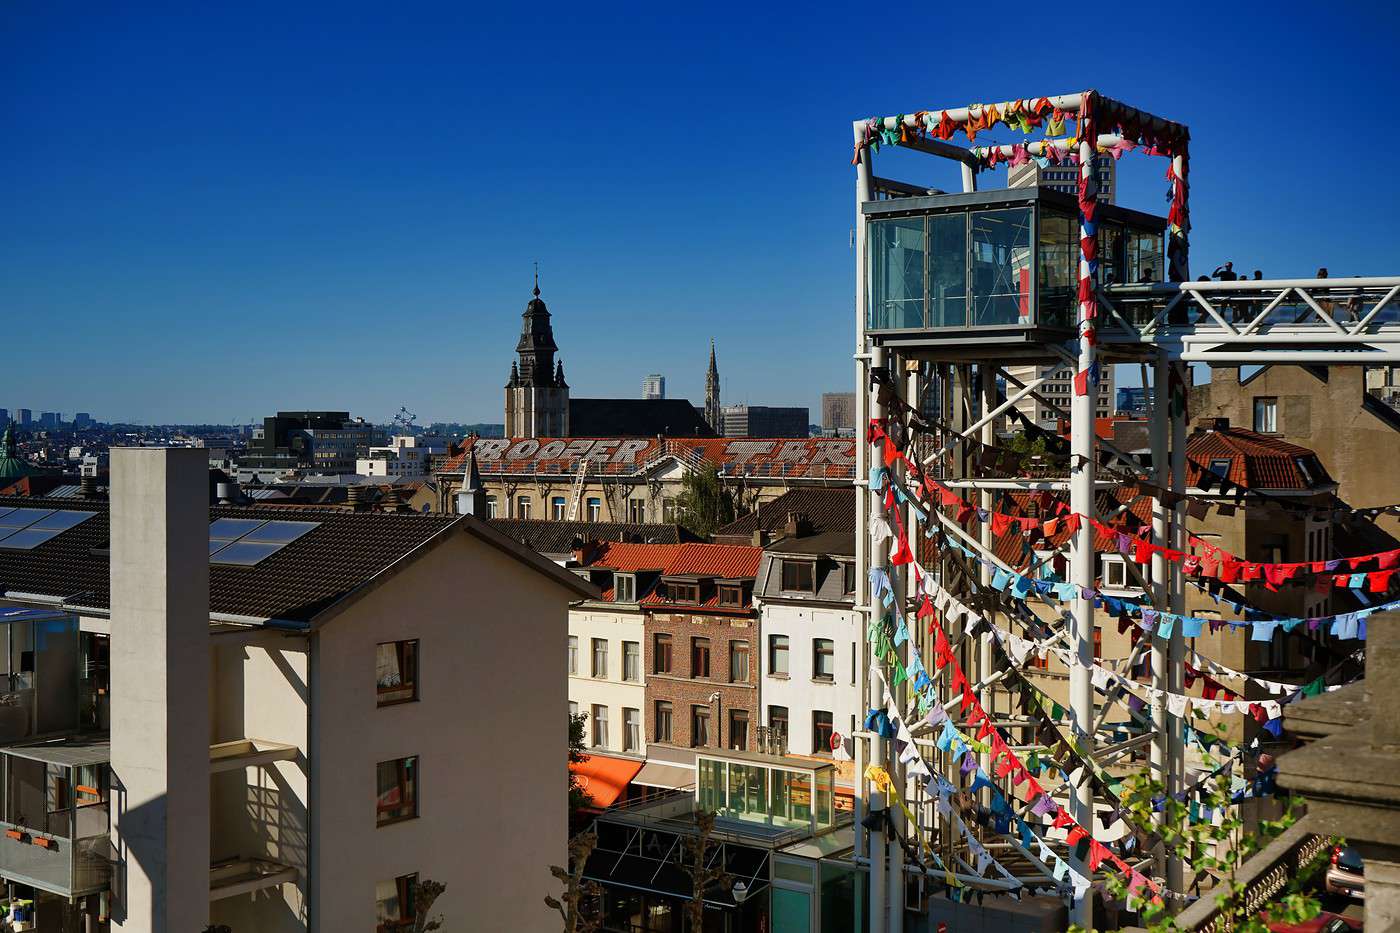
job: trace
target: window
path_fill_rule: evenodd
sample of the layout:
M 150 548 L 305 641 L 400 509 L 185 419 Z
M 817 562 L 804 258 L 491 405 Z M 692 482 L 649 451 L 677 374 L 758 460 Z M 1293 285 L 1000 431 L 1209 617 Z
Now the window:
M 417 817 L 417 756 L 377 763 L 377 785 L 376 824 L 380 826 Z
M 710 638 L 694 637 L 691 640 L 691 676 L 709 678 L 710 674 Z
M 708 737 L 710 713 L 711 709 L 707 706 L 696 705 L 692 707 L 691 726 L 691 747 L 698 748 L 708 747 L 709 743 Z
M 676 521 L 676 508 L 675 499 L 667 497 L 662 499 L 662 519 L 665 524 L 674 524 Z
M 564 520 L 566 515 L 566 501 L 564 497 L 552 497 L 551 502 L 551 516 L 553 520 L 558 521 Z
M 843 571 L 843 593 L 848 595 L 854 593 L 856 588 L 856 569 L 854 563 L 846 563 L 842 565 Z
M 530 519 L 531 499 L 527 496 L 519 496 L 516 500 L 516 517 L 519 519 Z
M 1103 561 L 1103 583 L 1106 588 L 1123 589 L 1127 588 L 1127 576 L 1126 565 L 1122 559 L 1105 557 Z
M 743 602 L 743 590 L 741 585 L 723 584 L 718 587 L 718 602 L 721 607 L 741 607 Z
M 827 639 L 813 639 L 813 680 L 834 682 L 834 641 Z
M 653 640 L 653 672 L 659 674 L 669 674 L 672 670 L 672 637 L 668 634 L 655 634 Z
M 387 881 L 376 882 L 376 933 L 395 933 L 412 929 L 415 917 L 414 904 L 414 897 L 418 881 L 417 872 Z
M 417 639 L 377 644 L 376 672 L 377 682 L 377 706 L 385 706 L 418 700 L 417 656 L 419 647 Z
M 568 651 L 567 655 L 568 665 L 568 674 L 575 675 L 578 673 L 578 637 L 572 635 L 568 637 Z
M 638 682 L 642 679 L 640 673 L 641 661 L 640 643 L 635 642 L 626 642 L 622 643 L 623 651 L 623 681 Z
M 586 508 L 587 520 L 594 523 L 601 521 L 601 502 L 599 498 L 595 497 L 591 497 L 586 500 Z
M 672 740 L 672 704 L 667 701 L 655 701 L 655 741 L 669 744 Z
M 596 639 L 591 639 L 592 651 L 592 668 L 591 673 L 594 678 L 607 678 L 607 662 L 608 644 L 606 639 Z
M 769 675 L 788 676 L 789 672 L 789 638 L 785 635 L 769 635 Z
M 1255 397 L 1253 408 L 1253 428 L 1256 433 L 1277 433 L 1277 397 Z
M 768 706 L 768 722 L 770 731 L 774 734 L 777 747 L 786 749 L 786 737 L 788 733 L 789 721 L 788 707 L 776 706 Z
M 608 744 L 608 707 L 600 705 L 592 705 L 592 746 L 598 748 L 606 748 Z
M 1221 478 L 1228 478 L 1232 462 L 1230 458 L 1211 459 L 1209 466 L 1209 472 Z
M 1296 457 L 1295 464 L 1303 478 L 1309 487 L 1317 485 L 1317 472 L 1313 469 L 1315 462 L 1309 457 Z
M 639 752 L 641 747 L 641 732 L 640 711 L 636 709 L 623 708 L 624 740 L 623 750 L 627 752 Z
M 823 753 L 830 754 L 831 750 L 831 740 L 833 729 L 832 713 L 824 711 L 813 711 L 813 740 L 812 753 L 817 754 Z
M 680 603 L 699 603 L 699 583 L 667 582 L 666 587 L 668 601 Z
M 976 326 L 1025 322 L 1029 320 L 1029 304 L 1031 212 L 1027 207 L 973 212 L 971 216 L 971 248 L 972 324 Z
M 579 709 L 577 701 L 569 701 L 569 714 L 571 718 L 576 718 L 579 714 Z
M 747 750 L 748 744 L 748 735 L 749 715 L 746 710 L 736 709 L 731 709 L 729 715 L 729 748 L 736 750 Z
M 632 498 L 628 500 L 628 522 L 636 524 L 646 523 L 646 503 L 645 499 L 639 498 Z
M 488 517 L 493 518 L 498 517 L 498 502 L 496 496 L 492 495 L 487 495 L 486 501 Z
M 614 575 L 614 602 L 636 602 L 636 577 L 632 574 L 619 574 Z
M 749 660 L 748 645 L 747 641 L 732 640 L 729 644 L 729 682 L 734 683 L 747 683 L 749 679 Z
M 787 591 L 809 593 L 814 593 L 814 584 L 815 568 L 814 561 L 782 559 L 782 590 Z

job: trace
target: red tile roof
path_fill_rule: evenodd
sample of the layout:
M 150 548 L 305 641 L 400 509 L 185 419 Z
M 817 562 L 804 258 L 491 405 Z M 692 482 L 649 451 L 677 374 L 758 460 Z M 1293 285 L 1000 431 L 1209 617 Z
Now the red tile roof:
M 590 566 L 627 572 L 650 570 L 666 575 L 715 577 L 721 579 L 751 579 L 755 577 L 763 550 L 753 546 L 697 543 L 667 544 L 642 544 L 611 542 L 604 544 Z
M 1190 486 L 1198 486 L 1213 461 L 1228 459 L 1232 462 L 1227 477 L 1231 482 L 1247 489 L 1265 489 L 1304 492 L 1334 483 L 1313 451 L 1272 436 L 1237 428 L 1200 430 L 1189 437 L 1187 455 L 1187 479 Z

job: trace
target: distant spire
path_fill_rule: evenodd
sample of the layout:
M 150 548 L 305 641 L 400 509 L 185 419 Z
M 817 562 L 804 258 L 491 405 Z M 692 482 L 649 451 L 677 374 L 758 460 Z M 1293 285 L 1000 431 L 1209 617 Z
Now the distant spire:
M 510 375 L 507 388 L 511 388 L 517 386 L 519 383 L 519 375 L 517 363 L 512 360 Z
M 535 261 L 534 266 L 534 283 L 533 294 L 537 299 L 540 295 L 538 269 L 539 265 L 538 261 Z
M 555 376 L 555 387 L 565 387 L 566 385 L 562 363 L 562 359 L 558 359 Z
M 717 364 L 714 338 L 712 337 L 708 371 L 706 376 L 705 419 L 717 436 L 724 436 L 719 392 L 720 386 Z

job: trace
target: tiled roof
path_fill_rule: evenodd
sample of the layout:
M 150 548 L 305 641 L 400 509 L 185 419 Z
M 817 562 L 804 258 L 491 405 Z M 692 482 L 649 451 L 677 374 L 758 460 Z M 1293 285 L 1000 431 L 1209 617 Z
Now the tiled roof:
M 604 545 L 588 565 L 627 572 L 650 570 L 658 571 L 663 575 L 715 577 L 721 579 L 754 579 L 763 552 L 761 548 L 742 545 L 692 543 L 670 544 L 638 544 L 613 542 Z
M 649 524 L 538 520 L 494 518 L 488 520 L 489 525 L 508 537 L 544 554 L 562 554 L 571 551 L 575 541 L 599 541 L 669 544 L 698 540 L 694 534 L 675 524 Z
M 583 459 L 589 459 L 591 476 L 636 476 L 669 457 L 691 464 L 707 462 L 716 466 L 724 477 L 848 481 L 854 476 L 855 440 L 835 438 L 665 438 L 572 437 L 568 438 L 478 438 L 474 447 L 480 473 L 488 478 L 505 474 L 536 476 L 575 476 Z M 449 458 L 438 472 L 439 476 L 462 473 L 466 453 Z
M 210 612 L 253 617 L 307 621 L 461 519 L 454 516 L 405 513 L 354 513 L 345 511 L 302 509 L 296 520 L 319 522 L 318 527 L 253 567 L 210 565 Z M 109 606 L 108 512 L 106 503 L 64 501 L 63 508 L 95 512 L 95 516 L 30 551 L 0 550 L 0 591 L 61 597 L 77 606 L 105 609 Z M 277 509 L 216 507 L 209 511 L 210 521 L 221 517 L 287 519 L 286 511 Z M 0 499 L 0 506 L 36 506 L 34 499 Z
M 837 488 L 802 488 L 789 491 L 717 531 L 716 536 L 750 536 L 757 530 L 782 534 L 789 513 L 802 513 L 806 515 L 814 535 L 832 532 L 848 532 L 853 538 L 855 525 L 855 492 L 853 487 Z
M 1229 459 L 1231 463 L 1227 479 L 1246 489 L 1285 490 L 1303 492 L 1334 483 L 1313 451 L 1275 437 L 1239 428 L 1197 430 L 1187 441 L 1187 479 L 1189 485 L 1197 487 L 1213 461 Z

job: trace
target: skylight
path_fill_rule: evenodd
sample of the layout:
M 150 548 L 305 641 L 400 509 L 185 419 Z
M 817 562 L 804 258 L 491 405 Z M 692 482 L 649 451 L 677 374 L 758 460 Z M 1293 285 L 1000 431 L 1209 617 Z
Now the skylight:
M 30 550 L 91 518 L 96 513 L 88 511 L 60 510 L 25 508 L 2 508 L 0 512 L 0 549 L 21 550 Z
M 210 524 L 210 561 L 214 564 L 241 566 L 253 566 L 319 526 L 319 522 L 221 518 Z

